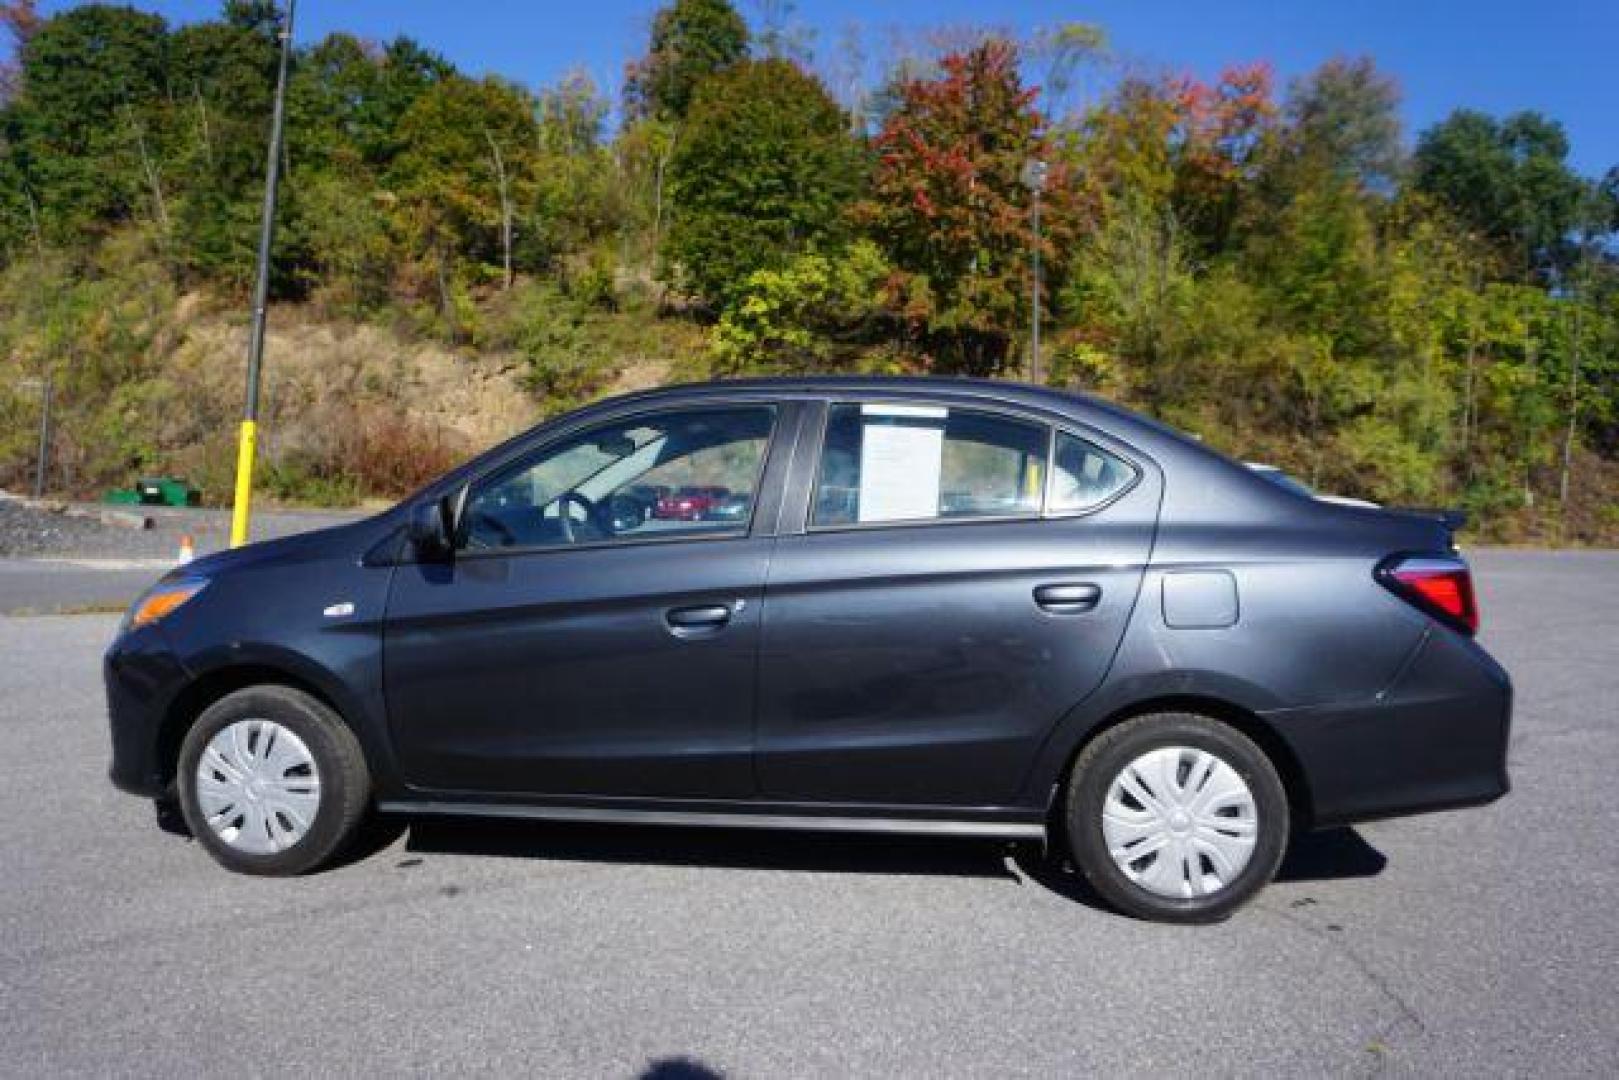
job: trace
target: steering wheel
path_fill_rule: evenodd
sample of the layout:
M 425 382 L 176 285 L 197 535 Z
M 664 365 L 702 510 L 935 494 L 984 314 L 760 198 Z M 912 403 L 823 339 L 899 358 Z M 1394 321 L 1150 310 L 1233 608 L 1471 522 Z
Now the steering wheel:
M 575 542 L 574 524 L 568 512 L 569 503 L 577 503 L 585 512 L 587 521 L 599 528 L 597 521 L 598 509 L 597 504 L 576 490 L 570 490 L 562 495 L 556 500 L 558 508 L 558 518 L 563 539 L 570 544 Z

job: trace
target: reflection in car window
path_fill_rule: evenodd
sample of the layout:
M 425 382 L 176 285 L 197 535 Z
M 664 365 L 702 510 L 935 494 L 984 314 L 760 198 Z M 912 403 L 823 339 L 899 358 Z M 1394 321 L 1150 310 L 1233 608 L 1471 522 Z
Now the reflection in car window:
M 935 406 L 888 404 L 843 404 L 832 407 L 823 448 L 812 523 L 818 526 L 939 519 L 1033 515 L 1040 513 L 1044 486 L 1048 428 L 992 414 Z
M 598 428 L 551 447 L 473 490 L 464 512 L 464 546 L 469 549 L 521 548 L 634 540 L 662 536 L 720 536 L 745 531 L 750 521 L 757 483 L 774 421 L 774 410 L 766 405 L 667 412 Z
M 1135 475 L 1133 467 L 1090 443 L 1059 431 L 1056 441 L 1056 459 L 1048 512 L 1072 512 L 1090 509 L 1105 502 L 1131 483 Z

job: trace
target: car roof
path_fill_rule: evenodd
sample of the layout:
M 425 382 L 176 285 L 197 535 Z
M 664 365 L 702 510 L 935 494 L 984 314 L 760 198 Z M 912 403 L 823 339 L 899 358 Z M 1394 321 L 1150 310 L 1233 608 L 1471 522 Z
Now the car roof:
M 672 384 L 620 396 L 613 400 L 674 396 L 723 396 L 750 391 L 794 395 L 820 395 L 844 392 L 945 392 L 1008 399 L 1053 398 L 1066 401 L 1093 400 L 1075 392 L 1045 388 L 1007 380 L 941 376 L 809 375 L 736 378 Z
M 1036 407 L 1073 414 L 1089 409 L 1156 428 L 1161 425 L 1110 402 L 1075 391 L 1043 387 L 1008 380 L 939 376 L 888 376 L 820 375 L 802 376 L 755 377 L 674 384 L 604 399 L 596 405 L 618 405 L 637 401 L 688 400 L 746 394 L 817 397 L 850 393 L 939 394 Z
M 1075 390 L 1039 386 L 1010 380 L 951 376 L 805 375 L 801 376 L 754 377 L 668 385 L 605 399 L 594 406 L 616 406 L 640 401 L 697 400 L 747 394 L 817 397 L 850 393 L 940 394 L 1057 412 L 1112 433 L 1153 453 L 1191 452 L 1194 457 L 1225 459 L 1199 440 L 1165 424 L 1110 401 Z

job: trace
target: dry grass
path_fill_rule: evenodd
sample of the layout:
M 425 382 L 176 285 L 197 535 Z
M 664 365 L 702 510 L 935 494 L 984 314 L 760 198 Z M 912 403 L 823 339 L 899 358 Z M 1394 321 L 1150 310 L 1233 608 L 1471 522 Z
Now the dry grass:
M 260 420 L 260 466 L 272 496 L 292 501 L 343 502 L 405 493 L 462 459 L 534 423 L 539 409 L 518 378 L 518 362 L 504 355 L 463 356 L 435 343 L 408 342 L 377 326 L 316 321 L 304 308 L 282 307 L 272 311 L 266 346 Z M 157 377 L 170 388 L 172 405 L 153 417 L 155 441 L 173 470 L 201 485 L 210 503 L 228 497 L 242 400 L 247 330 L 239 317 L 194 313 Z

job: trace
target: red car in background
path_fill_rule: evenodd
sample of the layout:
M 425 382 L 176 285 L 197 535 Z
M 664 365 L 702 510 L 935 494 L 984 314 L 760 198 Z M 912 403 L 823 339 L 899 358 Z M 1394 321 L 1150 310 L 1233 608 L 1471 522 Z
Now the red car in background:
M 730 490 L 722 486 L 681 486 L 671 493 L 658 499 L 653 508 L 652 515 L 656 519 L 693 521 L 700 520 L 719 502 L 730 495 Z

